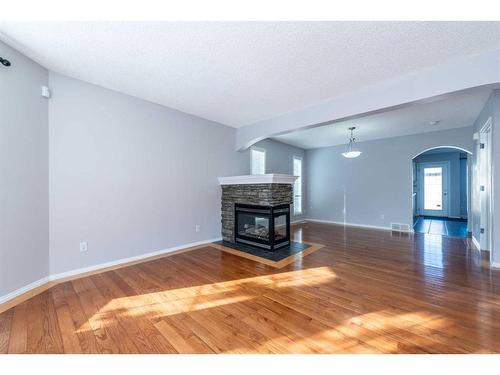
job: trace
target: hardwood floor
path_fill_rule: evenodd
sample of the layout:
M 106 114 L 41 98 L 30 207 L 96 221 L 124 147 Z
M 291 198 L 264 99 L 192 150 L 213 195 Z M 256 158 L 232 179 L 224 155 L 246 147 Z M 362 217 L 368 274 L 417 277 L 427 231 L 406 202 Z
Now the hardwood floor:
M 271 267 L 208 247 L 62 283 L 0 315 L 0 353 L 351 353 L 479 353 L 500 352 L 500 272 L 490 270 L 483 256 L 464 239 L 425 235 L 390 234 L 391 232 L 310 223 L 293 226 L 295 239 L 324 244 L 323 248 L 281 269 Z

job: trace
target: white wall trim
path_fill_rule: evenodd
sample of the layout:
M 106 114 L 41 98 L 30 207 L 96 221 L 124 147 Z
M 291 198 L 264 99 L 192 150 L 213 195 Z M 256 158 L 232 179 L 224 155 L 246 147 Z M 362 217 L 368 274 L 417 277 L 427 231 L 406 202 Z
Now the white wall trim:
M 22 287 L 7 294 L 2 296 L 0 296 L 0 304 L 2 304 L 11 300 L 23 294 L 41 286 L 49 282 L 51 277 L 47 276 L 40 279 Z
M 391 227 L 381 226 L 376 226 L 364 224 L 352 223 L 334 221 L 326 220 L 312 219 L 308 218 L 304 221 L 317 222 L 317 223 L 332 224 L 345 226 L 354 227 L 358 227 L 362 228 L 373 229 L 389 231 L 397 231 L 390 228 Z M 413 233 L 413 229 L 409 231 L 404 231 L 404 233 Z
M 472 242 L 476 248 L 477 250 L 481 250 L 480 244 L 479 243 L 475 237 L 474 236 L 470 237 L 472 238 Z
M 218 177 L 220 185 L 229 185 L 252 184 L 269 184 L 273 183 L 278 184 L 293 184 L 298 177 L 290 175 L 282 174 L 265 174 L 261 175 L 246 175 L 238 176 Z
M 219 241 L 222 241 L 221 237 L 190 243 L 152 252 L 130 257 L 93 265 L 56 274 L 52 274 L 20 288 L 0 297 L 0 304 L 5 303 L 19 296 L 45 284 L 49 282 L 58 280 L 108 268 L 141 260 L 146 259 L 173 252 Z
M 490 265 L 491 268 L 500 269 L 500 262 L 492 262 Z

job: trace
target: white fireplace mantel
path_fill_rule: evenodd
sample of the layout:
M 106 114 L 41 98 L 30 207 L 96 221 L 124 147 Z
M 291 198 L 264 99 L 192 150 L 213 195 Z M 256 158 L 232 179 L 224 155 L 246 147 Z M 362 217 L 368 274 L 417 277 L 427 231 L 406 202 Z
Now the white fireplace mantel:
M 243 185 L 254 184 L 293 184 L 298 177 L 290 175 L 282 174 L 263 174 L 259 175 L 246 175 L 238 176 L 218 177 L 220 185 L 238 185 L 245 184 Z

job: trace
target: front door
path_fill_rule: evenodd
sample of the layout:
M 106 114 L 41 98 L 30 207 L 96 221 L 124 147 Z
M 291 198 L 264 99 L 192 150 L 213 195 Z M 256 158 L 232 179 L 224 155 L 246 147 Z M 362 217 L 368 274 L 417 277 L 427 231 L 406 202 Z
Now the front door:
M 449 184 L 448 180 L 449 172 L 449 162 L 434 162 L 432 163 L 419 163 L 417 166 L 419 173 L 419 215 L 426 216 L 433 216 L 448 217 L 448 188 Z

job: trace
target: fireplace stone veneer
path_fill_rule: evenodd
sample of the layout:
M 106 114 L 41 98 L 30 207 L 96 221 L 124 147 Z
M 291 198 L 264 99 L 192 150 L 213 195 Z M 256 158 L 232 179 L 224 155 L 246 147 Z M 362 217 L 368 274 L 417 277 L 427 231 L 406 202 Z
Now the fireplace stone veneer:
M 219 179 L 222 189 L 221 209 L 222 237 L 223 241 L 235 243 L 235 203 L 241 204 L 271 207 L 281 205 L 287 205 L 291 207 L 293 200 L 293 183 L 297 177 L 286 175 L 266 175 L 224 177 Z

